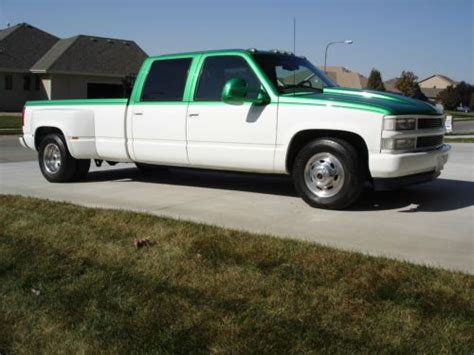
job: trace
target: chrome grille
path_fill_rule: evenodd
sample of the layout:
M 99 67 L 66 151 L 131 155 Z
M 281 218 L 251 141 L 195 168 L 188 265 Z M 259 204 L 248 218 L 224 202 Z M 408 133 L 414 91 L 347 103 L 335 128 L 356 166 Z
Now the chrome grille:
M 419 118 L 418 121 L 418 129 L 430 129 L 441 128 L 443 125 L 443 120 L 440 118 Z
M 416 147 L 419 148 L 436 148 L 443 144 L 443 135 L 438 135 L 434 136 L 428 136 L 418 137 Z

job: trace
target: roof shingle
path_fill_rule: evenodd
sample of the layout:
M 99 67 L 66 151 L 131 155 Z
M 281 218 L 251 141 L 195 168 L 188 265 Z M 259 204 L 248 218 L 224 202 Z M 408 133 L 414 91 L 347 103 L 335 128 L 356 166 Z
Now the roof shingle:
M 23 71 L 27 72 L 35 62 L 45 54 L 59 39 L 55 36 L 27 24 L 23 23 L 6 29 L 0 30 L 0 69 L 7 70 Z
M 131 73 L 136 73 L 147 55 L 135 42 L 116 39 L 80 35 L 73 37 L 60 40 L 40 59 L 32 66 L 32 72 L 63 73 L 97 75 L 124 76 Z

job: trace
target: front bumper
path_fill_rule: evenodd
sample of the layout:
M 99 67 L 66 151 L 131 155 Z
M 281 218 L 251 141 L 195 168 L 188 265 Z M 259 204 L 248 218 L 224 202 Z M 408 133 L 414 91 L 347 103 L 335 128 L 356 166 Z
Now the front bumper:
M 417 174 L 393 178 L 373 178 L 373 186 L 375 190 L 380 191 L 384 191 L 391 190 L 399 188 L 410 185 L 418 184 L 431 181 L 440 175 L 440 172 L 434 171 L 425 173 Z
M 390 154 L 384 153 L 370 154 L 369 159 L 369 168 L 373 179 L 388 179 L 401 178 L 410 176 L 423 174 L 428 175 L 432 173 L 438 176 L 441 171 L 448 160 L 449 154 L 451 148 L 448 144 L 444 144 L 437 149 L 428 151 L 396 154 Z

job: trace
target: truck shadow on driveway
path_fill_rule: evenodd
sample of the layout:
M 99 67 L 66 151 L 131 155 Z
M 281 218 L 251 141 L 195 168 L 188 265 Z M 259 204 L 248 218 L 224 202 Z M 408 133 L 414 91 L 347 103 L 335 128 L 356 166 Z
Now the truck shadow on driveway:
M 144 174 L 136 168 L 119 169 L 89 172 L 86 183 L 91 183 L 105 181 L 113 181 L 122 183 L 135 182 L 227 190 L 293 197 L 298 197 L 290 177 L 283 175 L 268 175 L 234 172 L 218 172 L 214 171 L 180 168 L 171 168 L 155 172 L 151 174 Z M 393 191 L 374 191 L 368 186 L 358 202 L 347 210 L 355 212 L 386 210 L 396 209 L 401 213 L 454 211 L 474 205 L 474 182 L 438 178 L 434 181 L 424 184 L 416 185 Z

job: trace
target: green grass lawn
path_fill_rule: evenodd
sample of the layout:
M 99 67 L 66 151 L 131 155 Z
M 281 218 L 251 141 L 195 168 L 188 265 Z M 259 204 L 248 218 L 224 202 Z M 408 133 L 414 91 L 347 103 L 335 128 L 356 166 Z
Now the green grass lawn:
M 447 132 L 446 137 L 452 137 L 468 135 L 474 135 L 474 131 L 463 131 L 461 132 L 454 132 L 448 133 Z
M 0 134 L 17 134 L 21 133 L 21 117 L 17 116 L 0 116 Z
M 0 353 L 151 353 L 299 353 L 312 352 L 345 353 L 365 352 L 380 353 L 471 353 L 474 348 L 474 276 L 332 249 L 309 243 L 281 239 L 130 212 L 84 208 L 64 203 L 0 195 Z M 149 238 L 155 244 L 137 250 L 133 244 L 134 238 Z
M 445 143 L 474 143 L 474 138 L 453 138 L 445 137 L 444 140 Z
M 474 119 L 474 112 L 468 112 L 468 113 L 453 111 L 445 111 L 446 116 L 447 115 L 451 115 L 458 120 L 469 120 Z

